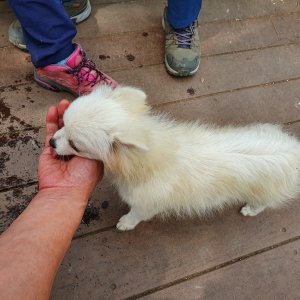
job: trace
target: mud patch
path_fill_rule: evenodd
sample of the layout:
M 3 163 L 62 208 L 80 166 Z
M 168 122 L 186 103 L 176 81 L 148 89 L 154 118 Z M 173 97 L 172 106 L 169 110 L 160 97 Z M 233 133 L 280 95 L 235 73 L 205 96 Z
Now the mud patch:
M 28 81 L 33 81 L 34 77 L 32 73 L 28 73 L 27 75 L 26 73 L 25 80 Z
M 4 103 L 4 99 L 6 98 L 0 98 L 0 118 L 3 120 L 5 120 L 11 116 L 11 112 L 9 107 Z
M 6 207 L 7 209 L 7 214 L 6 214 L 9 219 L 13 221 L 14 220 L 23 212 L 26 207 L 26 205 L 22 204 L 17 204 L 19 205 L 14 205 Z
M 6 87 L 8 90 L 9 91 L 19 91 L 20 90 L 17 86 L 11 85 L 10 85 Z
M 14 175 L 15 176 L 11 176 L 6 178 L 0 179 L 0 186 L 4 188 L 20 185 L 26 183 L 28 183 L 23 179 L 18 177 Z
M 135 56 L 134 56 L 131 54 L 127 54 L 126 57 L 128 61 L 134 61 L 135 60 Z
M 31 140 L 35 145 L 36 143 L 39 145 L 39 149 L 40 147 L 39 143 L 32 137 L 30 135 L 26 135 L 22 136 L 18 134 L 20 133 L 10 133 L 9 135 L 9 139 L 7 142 L 7 146 L 14 149 L 19 144 L 27 145 Z
M 6 97 L 1 97 L 3 98 L 0 98 L 0 120 L 3 121 L 9 121 L 9 123 L 13 123 L 16 122 L 25 127 L 26 128 L 28 128 L 33 127 L 24 121 L 17 117 L 11 114 L 11 108 L 4 102 L 5 98 Z M 10 132 L 15 130 L 15 127 L 12 125 L 8 126 L 7 127 L 7 128 Z
M 5 169 L 5 163 L 10 160 L 10 158 L 8 154 L 4 152 L 1 152 L 0 155 L 0 174 L 3 174 Z
M 11 224 L 24 210 L 26 208 L 37 192 L 37 188 L 38 187 L 34 188 L 32 192 L 28 193 L 24 192 L 24 188 L 16 188 L 11 191 L 4 201 L 6 202 L 6 203 L 5 207 L 0 205 L 0 233 L 1 233 L 8 228 Z
M 99 55 L 99 59 L 101 60 L 105 60 L 110 58 L 110 56 L 108 55 Z
M 102 210 L 103 209 L 107 209 L 109 205 L 108 201 L 103 201 L 101 205 Z
M 187 93 L 190 95 L 194 95 L 195 94 L 195 90 L 191 87 L 187 89 Z
M 3 147 L 8 141 L 8 137 L 4 135 L 1 135 L 0 138 L 0 147 Z
M 100 209 L 96 207 L 91 205 L 92 204 L 88 204 L 88 205 L 85 211 L 82 219 L 82 223 L 89 225 L 91 221 L 98 220 L 100 219 Z

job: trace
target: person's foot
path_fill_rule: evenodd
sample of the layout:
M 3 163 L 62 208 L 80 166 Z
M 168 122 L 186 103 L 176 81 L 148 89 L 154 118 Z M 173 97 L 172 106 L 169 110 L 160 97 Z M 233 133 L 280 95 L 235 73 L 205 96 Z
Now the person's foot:
M 26 44 L 24 40 L 21 26 L 20 22 L 18 20 L 14 20 L 9 27 L 9 29 L 8 34 L 10 43 L 11 43 L 18 48 L 22 50 L 26 50 L 27 49 Z
M 91 12 L 91 8 L 90 1 L 88 0 L 63 0 L 63 5 L 66 11 L 70 17 L 76 24 L 81 22 L 85 20 L 90 16 Z M 26 44 L 24 40 L 21 26 L 20 21 L 17 20 L 13 21 L 9 28 L 9 41 L 14 45 L 19 48 L 23 50 L 26 50 Z
M 162 22 L 163 28 L 165 32 L 165 63 L 167 70 L 171 75 L 178 76 L 188 76 L 192 75 L 196 73 L 199 67 L 200 63 L 200 43 L 197 26 L 198 24 L 196 20 L 190 25 L 182 29 L 174 29 L 169 23 L 167 19 L 167 8 L 165 8 Z
M 42 87 L 55 91 L 65 91 L 77 96 L 90 93 L 97 85 L 107 84 L 114 88 L 118 85 L 114 80 L 96 68 L 95 63 L 88 59 L 79 45 L 75 45 L 76 47 L 73 53 L 63 62 L 40 68 L 34 68 L 34 79 Z

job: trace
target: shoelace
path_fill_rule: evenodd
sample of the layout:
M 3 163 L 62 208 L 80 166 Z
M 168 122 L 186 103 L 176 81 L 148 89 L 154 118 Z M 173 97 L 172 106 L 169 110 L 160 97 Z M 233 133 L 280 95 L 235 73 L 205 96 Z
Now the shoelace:
M 92 88 L 95 84 L 96 84 L 101 81 L 109 82 L 108 78 L 100 71 L 97 69 L 94 62 L 87 58 L 85 52 L 81 50 L 81 54 L 82 58 L 81 62 L 77 65 L 77 67 L 68 71 L 70 73 L 75 77 L 78 83 L 78 93 L 80 96 L 80 86 L 81 82 L 86 81 L 88 82 L 83 86 L 87 86 L 91 85 Z M 91 75 L 93 79 L 89 81 L 90 77 Z M 94 71 L 94 75 L 90 73 Z
M 193 37 L 193 36 L 195 32 L 195 26 L 196 22 L 193 23 L 185 28 L 181 29 L 174 30 L 175 32 L 175 34 L 176 42 L 179 48 L 191 48 Z

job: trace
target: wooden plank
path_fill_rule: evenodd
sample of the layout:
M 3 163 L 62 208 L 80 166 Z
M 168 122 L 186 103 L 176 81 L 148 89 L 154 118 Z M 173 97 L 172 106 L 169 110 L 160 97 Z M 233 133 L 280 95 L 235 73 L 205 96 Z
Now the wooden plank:
M 300 14 L 284 17 L 263 18 L 256 20 L 235 21 L 227 22 L 206 23 L 200 26 L 200 31 L 202 43 L 202 55 L 205 56 L 238 51 L 274 46 L 299 41 Z M 144 66 L 163 63 L 164 51 L 164 35 L 161 29 L 157 31 L 145 31 L 131 32 L 124 34 L 105 35 L 101 37 L 86 38 L 87 37 L 76 37 L 77 41 L 81 44 L 91 59 L 95 61 L 102 70 L 109 73 L 115 70 L 138 68 Z M 0 58 L 6 60 L 7 64 L 3 66 L 3 74 L 0 78 L 0 86 L 2 86 L 27 82 L 32 80 L 32 67 L 29 55 L 12 46 L 0 49 Z M 101 44 L 97 41 L 101 38 Z M 276 30 L 273 28 L 276 23 Z M 260 34 L 264 31 L 264 35 Z
M 74 99 L 74 97 L 66 93 L 57 93 L 41 88 L 35 82 L 22 85 L 14 86 L 10 86 L 0 89 L 0 133 L 10 133 L 21 130 L 28 129 L 33 127 L 37 128 L 45 125 L 46 112 L 49 106 L 57 104 L 63 98 L 70 100 Z M 28 80 L 32 80 L 31 76 Z
M 216 93 L 269 83 L 276 81 L 288 80 L 300 77 L 300 62 L 297 58 L 300 50 L 300 44 L 283 46 L 239 53 L 221 55 L 203 58 L 200 70 L 196 75 L 190 78 L 174 78 L 167 74 L 164 65 L 160 65 L 148 66 L 131 70 L 126 70 L 114 71 L 109 74 L 121 83 L 141 87 L 148 93 L 152 103 L 165 103 L 187 98 L 191 96 L 186 92 L 189 88 L 193 89 L 193 97 L 201 96 Z M 9 71 L 7 70 L 6 76 L 1 78 L 0 85 L 5 86 L 19 80 L 25 83 L 32 79 L 26 71 L 20 72 L 16 75 L 17 64 Z M 2 87 L 1 94 L 6 91 Z M 164 86 L 168 86 L 167 90 Z
M 253 19 L 248 20 L 204 23 L 199 26 L 199 30 L 201 39 L 201 51 L 203 56 L 219 54 L 273 46 L 287 43 L 298 42 L 300 39 L 297 32 L 300 25 L 300 13 L 295 16 L 293 14 L 286 17 L 280 17 Z M 78 40 L 93 61 L 105 71 L 109 72 L 120 69 L 133 68 L 150 65 L 163 63 L 164 51 L 164 34 L 161 29 L 154 31 L 142 31 L 100 36 L 101 42 L 98 44 L 99 37 L 90 38 L 78 38 Z M 274 27 L 275 22 L 279 28 L 286 28 L 281 30 L 279 36 Z M 263 36 L 260 32 L 264 32 Z
M 146 300 L 173 299 L 207 299 L 211 300 L 254 299 L 265 299 L 263 300 L 279 299 L 292 300 L 300 298 L 299 280 L 300 266 L 300 242 L 298 240 L 270 251 L 257 255 L 245 260 L 196 278 L 142 298 Z
M 0 2 L 0 12 L 2 13 L 6 13 L 11 12 L 11 10 L 7 2 L 8 1 L 3 1 L 5 2 Z
M 224 55 L 203 58 L 199 72 L 191 78 L 173 78 L 167 74 L 164 65 L 150 66 L 138 69 L 112 72 L 111 74 L 118 82 L 140 87 L 145 90 L 151 100 L 151 102 L 155 104 L 171 102 L 191 97 L 187 92 L 188 89 L 192 88 L 193 97 L 201 96 L 253 86 L 262 85 L 276 81 L 288 80 L 300 77 L 300 61 L 298 58 L 300 49 L 300 45 L 290 45 L 264 49 L 257 51 L 253 51 Z
M 290 45 L 254 51 L 209 57 L 203 58 L 200 72 L 191 78 L 180 79 L 171 77 L 167 74 L 164 65 L 159 65 L 151 66 L 130 70 L 123 70 L 112 72 L 111 75 L 121 83 L 127 84 L 139 87 L 145 90 L 148 95 L 151 104 L 167 103 L 184 99 L 192 98 L 231 91 L 253 86 L 257 86 L 278 81 L 289 80 L 300 77 L 300 62 L 297 58 L 300 50 L 300 45 Z M 38 123 L 29 122 L 32 118 L 32 111 L 43 111 L 43 119 L 46 107 L 51 103 L 57 103 L 60 98 L 67 97 L 72 100 L 72 97 L 62 94 L 52 93 L 34 85 L 20 85 L 1 89 L 1 104 L 4 108 L 11 107 L 11 114 L 21 119 L 27 124 L 36 124 L 32 126 L 38 126 Z M 11 76 L 16 77 L 15 73 L 9 72 L 8 76 L 2 79 L 2 85 Z M 30 114 L 30 119 L 23 114 L 25 110 Z M 27 78 L 25 74 L 25 80 L 21 79 L 19 80 L 27 82 L 33 78 Z M 43 92 L 43 98 L 39 93 Z
M 282 40 L 290 41 L 288 42 L 298 40 L 299 42 L 300 34 L 300 22 L 299 13 L 292 13 L 294 14 L 278 16 L 271 17 L 271 20 L 274 25 L 274 28 L 277 34 L 279 40 L 284 41 Z
M 0 178 L 0 190 L 19 185 L 23 185 L 36 180 L 37 176 L 37 160 L 42 148 L 44 138 L 43 137 L 43 130 L 32 130 L 30 131 L 26 131 L 19 133 L 11 133 L 8 135 L 1 136 L 1 146 L 0 151 L 1 155 Z
M 298 0 L 287 1 L 275 0 L 271 1 L 265 0 L 252 0 L 245 2 L 237 2 L 234 0 L 221 1 L 215 0 L 211 1 L 203 1 L 203 5 L 200 16 L 200 22 L 208 22 L 226 20 L 239 19 L 243 19 L 256 18 L 264 16 L 277 15 L 287 14 L 297 12 L 300 10 Z
M 182 120 L 200 120 L 203 122 L 213 123 L 221 125 L 228 124 L 246 124 L 256 122 L 286 123 L 291 121 L 300 120 L 299 96 L 300 92 L 299 81 L 295 81 L 285 82 L 273 85 L 264 86 L 236 91 L 232 93 L 228 93 L 192 99 L 186 101 L 158 106 L 158 109 L 171 114 Z
M 140 30 L 151 30 L 161 28 L 161 21 L 163 10 L 165 4 L 165 0 L 152 0 L 151 3 L 146 0 L 141 0 L 137 1 L 133 1 L 108 5 L 100 5 L 94 6 L 92 17 L 82 24 L 78 26 L 78 33 L 81 38 L 82 35 L 97 36 L 110 33 L 135 31 Z M 298 0 L 282 1 L 274 0 L 275 4 L 270 3 L 268 0 L 251 0 L 241 5 L 234 0 L 229 0 L 225 2 L 215 1 L 203 1 L 203 6 L 199 19 L 200 23 L 240 19 L 246 19 L 274 15 L 279 15 L 292 13 L 300 11 Z M 84 30 L 81 31 L 81 27 L 88 28 L 88 31 Z
M 52 299 L 123 299 L 186 277 L 192 274 L 204 271 L 218 265 L 289 239 L 299 235 L 299 225 L 300 201 L 296 200 L 289 208 L 265 212 L 253 218 L 246 218 L 239 214 L 237 207 L 205 220 L 178 220 L 170 219 L 163 221 L 155 220 L 141 224 L 133 231 L 120 233 L 115 230 L 106 231 L 75 240 L 62 264 L 54 284 Z
M 9 12 L 7 13 L 1 10 L 1 5 L 0 7 L 0 48 L 10 46 L 11 44 L 9 43 L 8 36 L 8 32 L 9 26 L 12 22 L 14 19 L 14 18 L 13 14 Z

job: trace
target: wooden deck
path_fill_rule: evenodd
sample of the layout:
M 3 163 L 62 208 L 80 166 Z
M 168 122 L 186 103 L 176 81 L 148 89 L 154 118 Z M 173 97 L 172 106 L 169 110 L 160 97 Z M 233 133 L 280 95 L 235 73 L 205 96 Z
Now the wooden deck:
M 194 77 L 186 79 L 171 78 L 166 72 L 163 62 L 163 32 L 161 28 L 161 19 L 164 0 L 140 0 L 112 4 L 94 0 L 92 16 L 85 22 L 79 25 L 76 39 L 100 68 L 122 83 L 141 87 L 148 93 L 150 102 L 158 110 L 172 113 L 177 119 L 188 120 L 198 119 L 219 124 L 245 124 L 251 122 L 270 122 L 281 123 L 291 132 L 300 137 L 300 0 L 248 0 L 204 1 L 199 26 L 202 45 L 202 60 L 200 70 Z M 210 299 L 265 299 L 300 299 L 300 202 L 296 201 L 289 207 L 274 211 L 266 211 L 254 218 L 247 218 L 239 214 L 239 207 L 234 207 L 203 221 L 199 219 L 162 221 L 157 219 L 141 224 L 133 231 L 121 233 L 115 229 L 116 222 L 127 209 L 119 200 L 118 196 L 105 179 L 93 195 L 87 216 L 75 236 L 71 247 L 61 266 L 54 285 L 52 299 Z M 31 64 L 29 55 L 11 46 L 7 36 L 8 26 L 14 17 L 5 2 L 0 2 L 0 231 L 4 230 L 26 206 L 37 190 L 37 160 L 42 147 L 45 114 L 48 107 L 63 98 L 72 99 L 69 95 L 47 91 L 37 86 L 33 81 Z

